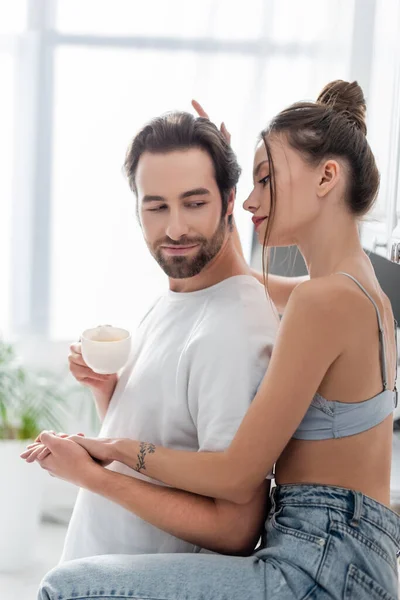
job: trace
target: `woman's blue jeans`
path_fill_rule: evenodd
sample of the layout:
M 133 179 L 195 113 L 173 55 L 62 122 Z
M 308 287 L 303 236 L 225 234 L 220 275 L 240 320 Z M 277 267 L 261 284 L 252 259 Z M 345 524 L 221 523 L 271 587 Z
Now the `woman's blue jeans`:
M 332 486 L 294 484 L 278 486 L 272 491 L 272 505 L 266 524 L 266 547 L 249 557 L 233 557 L 211 554 L 198 554 L 110 555 L 70 561 L 55 568 L 43 579 L 38 600 L 91 600 L 95 599 L 166 600 L 314 600 L 394 600 L 398 599 L 397 554 L 400 544 L 400 517 L 388 508 L 372 499 L 354 491 Z

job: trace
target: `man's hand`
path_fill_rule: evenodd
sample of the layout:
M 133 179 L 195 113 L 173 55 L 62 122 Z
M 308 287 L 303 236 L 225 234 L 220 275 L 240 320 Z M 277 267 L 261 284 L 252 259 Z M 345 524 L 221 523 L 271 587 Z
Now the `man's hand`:
M 116 374 L 104 375 L 95 373 L 86 363 L 82 356 L 81 343 L 75 343 L 70 346 L 70 353 L 68 358 L 70 371 L 77 381 L 90 389 L 94 397 L 97 410 L 100 420 L 103 420 L 107 412 L 110 401 L 114 393 L 120 375 Z
M 56 434 L 54 431 L 44 431 L 38 436 L 33 444 L 28 445 L 26 450 L 20 455 L 26 462 L 31 463 L 35 461 L 42 462 L 51 452 L 42 439 L 46 439 L 46 434 L 50 433 L 54 436 L 64 439 L 68 439 L 84 448 L 96 462 L 102 466 L 106 466 L 110 464 L 115 460 L 115 444 L 116 440 L 111 438 L 85 438 L 83 433 L 79 433 L 75 435 L 70 435 L 63 433 Z
M 100 467 L 92 458 L 85 449 L 70 438 L 61 437 L 49 432 L 44 432 L 40 434 L 41 447 L 42 446 L 40 453 L 35 453 L 36 459 L 42 468 L 48 471 L 51 475 L 70 482 L 78 486 L 83 487 L 91 477 Z M 27 462 L 33 462 L 32 457 L 32 452 L 28 450 L 20 456 L 25 459 L 25 453 L 30 452 Z M 79 439 L 83 439 L 79 436 L 73 436 Z
M 71 373 L 78 382 L 94 391 L 99 392 L 107 396 L 111 397 L 118 380 L 118 374 L 105 375 L 99 374 L 95 372 L 87 365 L 82 356 L 81 343 L 75 343 L 70 346 L 70 353 L 68 357 L 69 363 L 69 368 Z
M 42 437 L 43 433 L 49 433 L 61 438 L 66 438 L 71 437 L 65 433 L 56 433 L 52 430 L 49 431 L 44 431 L 39 434 L 34 443 L 28 445 L 26 450 L 19 456 L 27 461 L 25 462 L 31 463 L 38 459 L 42 460 L 50 454 L 50 450 L 46 447 L 42 441 Z M 82 433 L 78 433 L 77 436 L 83 437 L 85 435 Z

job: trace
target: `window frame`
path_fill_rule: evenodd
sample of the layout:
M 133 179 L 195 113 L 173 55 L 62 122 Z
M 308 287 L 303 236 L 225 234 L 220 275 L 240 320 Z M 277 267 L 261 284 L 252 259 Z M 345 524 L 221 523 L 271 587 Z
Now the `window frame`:
M 11 270 L 13 274 L 11 294 L 11 330 L 14 336 L 35 336 L 49 338 L 50 311 L 51 233 L 51 208 L 54 96 L 54 54 L 59 45 L 94 46 L 100 48 L 124 48 L 128 50 L 139 48 L 189 50 L 200 52 L 240 52 L 260 57 L 276 54 L 292 56 L 297 54 L 300 47 L 302 52 L 313 54 L 318 51 L 316 44 L 277 44 L 268 39 L 268 29 L 259 41 L 201 39 L 185 40 L 169 38 L 129 36 L 76 35 L 56 32 L 57 0 L 27 0 L 28 5 L 26 30 L 20 35 L 0 37 L 0 43 L 12 44 L 17 61 L 15 91 L 16 103 L 14 174 L 12 228 Z M 370 41 L 373 37 L 374 19 L 376 0 L 355 0 L 355 9 L 350 67 L 350 74 L 358 74 L 357 78 L 365 90 L 369 89 L 371 74 L 372 51 Z

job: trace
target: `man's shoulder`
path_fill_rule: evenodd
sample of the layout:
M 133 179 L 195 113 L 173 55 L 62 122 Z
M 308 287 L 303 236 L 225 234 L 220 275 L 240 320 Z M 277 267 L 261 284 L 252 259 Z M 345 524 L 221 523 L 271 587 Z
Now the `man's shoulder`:
M 245 276 L 247 277 L 231 278 L 227 281 L 227 285 L 216 293 L 210 300 L 205 315 L 206 318 L 212 319 L 217 315 L 219 319 L 230 322 L 234 316 L 236 320 L 241 319 L 241 322 L 251 324 L 257 319 L 260 323 L 277 325 L 279 321 L 279 317 L 276 309 L 270 298 L 267 295 L 264 287 L 253 276 Z
M 152 301 L 149 307 L 142 317 L 141 318 L 138 324 L 138 329 L 147 321 L 149 316 L 153 313 L 156 307 L 161 304 L 163 297 L 164 296 L 158 296 L 157 298 Z
M 277 311 L 272 302 L 267 296 L 262 285 L 252 277 L 237 279 L 233 278 L 210 297 L 200 319 L 192 332 L 191 339 L 208 343 L 213 339 L 238 340 L 244 337 L 249 338 L 262 335 L 269 338 L 277 333 L 279 318 Z

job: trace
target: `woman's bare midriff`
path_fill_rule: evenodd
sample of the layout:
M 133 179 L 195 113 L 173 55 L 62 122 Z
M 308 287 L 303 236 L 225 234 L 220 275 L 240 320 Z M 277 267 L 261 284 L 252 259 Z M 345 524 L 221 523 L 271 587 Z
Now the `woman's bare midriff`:
M 392 445 L 393 417 L 389 416 L 385 421 L 365 432 L 345 438 L 313 441 L 292 439 L 283 452 L 276 466 L 276 484 L 295 484 L 306 483 L 330 485 L 357 490 L 383 504 L 390 506 L 390 480 Z

